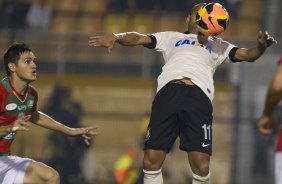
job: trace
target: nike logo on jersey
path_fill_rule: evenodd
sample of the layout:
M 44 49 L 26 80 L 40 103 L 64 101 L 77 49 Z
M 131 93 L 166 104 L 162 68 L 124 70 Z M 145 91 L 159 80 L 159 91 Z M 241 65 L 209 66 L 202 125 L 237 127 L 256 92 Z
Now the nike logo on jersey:
M 211 46 L 207 46 L 202 44 L 197 41 L 191 41 L 188 39 L 184 39 L 186 40 L 180 40 L 176 42 L 175 47 L 178 47 L 182 45 L 189 45 L 201 47 L 205 49 L 206 49 L 210 54 L 212 50 Z
M 209 144 L 202 143 L 202 147 L 206 147 L 211 145 Z

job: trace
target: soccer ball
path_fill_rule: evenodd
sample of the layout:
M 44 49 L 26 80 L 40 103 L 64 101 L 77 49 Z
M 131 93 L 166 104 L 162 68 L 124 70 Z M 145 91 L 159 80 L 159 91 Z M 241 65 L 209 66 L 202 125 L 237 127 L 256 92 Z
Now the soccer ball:
M 229 23 L 229 15 L 227 11 L 221 4 L 217 3 L 209 3 L 207 4 L 202 6 L 198 11 L 196 17 L 196 23 L 200 32 L 205 35 L 211 36 L 215 36 L 218 35 L 224 31 L 225 31 Z

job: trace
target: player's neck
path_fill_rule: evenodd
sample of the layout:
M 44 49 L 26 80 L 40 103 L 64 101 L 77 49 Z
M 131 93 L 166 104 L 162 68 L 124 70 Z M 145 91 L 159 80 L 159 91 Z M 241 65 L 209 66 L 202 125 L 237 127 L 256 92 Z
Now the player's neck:
M 197 27 L 196 23 L 192 23 L 194 24 L 190 24 L 192 25 L 188 27 L 188 29 L 189 33 L 194 34 L 198 34 L 199 31 Z
M 204 35 L 200 33 L 198 33 L 198 39 L 201 43 L 206 44 L 208 41 L 208 36 Z
M 28 84 L 27 82 L 20 79 L 16 77 L 9 77 L 9 81 L 14 91 L 15 90 L 18 94 L 23 95 L 25 93 L 26 87 Z

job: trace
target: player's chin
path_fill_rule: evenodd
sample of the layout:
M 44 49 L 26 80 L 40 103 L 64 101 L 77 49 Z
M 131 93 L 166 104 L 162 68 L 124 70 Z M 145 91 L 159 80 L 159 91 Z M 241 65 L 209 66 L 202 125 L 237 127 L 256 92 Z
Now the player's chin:
M 29 83 L 34 81 L 38 78 L 35 76 L 30 77 L 26 78 L 26 81 Z

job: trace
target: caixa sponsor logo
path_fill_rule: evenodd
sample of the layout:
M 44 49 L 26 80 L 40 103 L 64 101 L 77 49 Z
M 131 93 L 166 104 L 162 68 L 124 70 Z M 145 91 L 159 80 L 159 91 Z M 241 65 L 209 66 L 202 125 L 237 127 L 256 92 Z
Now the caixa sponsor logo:
M 212 52 L 212 50 L 211 46 L 207 46 L 196 41 L 191 41 L 188 39 L 184 39 L 186 40 L 180 40 L 176 42 L 175 47 L 178 47 L 182 45 L 191 45 L 201 47 L 205 49 L 210 53 Z

